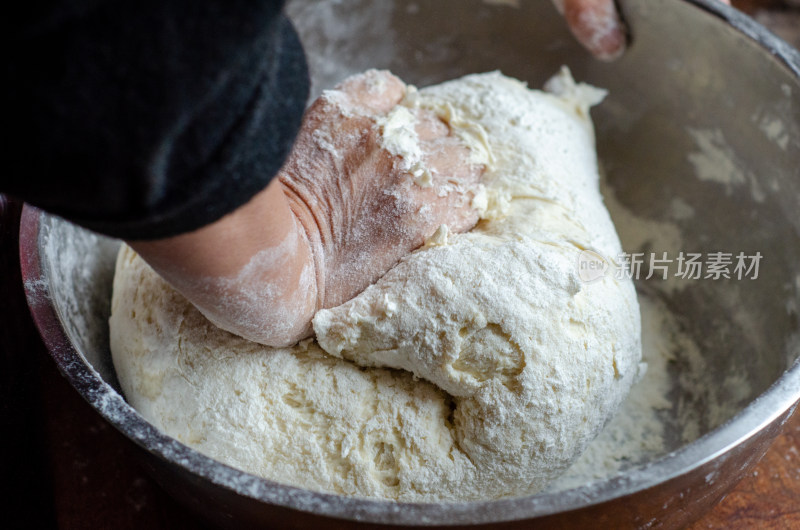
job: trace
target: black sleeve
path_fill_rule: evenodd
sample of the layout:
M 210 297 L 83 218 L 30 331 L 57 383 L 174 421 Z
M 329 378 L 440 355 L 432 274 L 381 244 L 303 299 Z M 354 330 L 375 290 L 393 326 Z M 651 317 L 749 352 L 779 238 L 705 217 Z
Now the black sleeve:
M 83 0 L 79 2 L 14 2 L 29 5 L 19 18 L 3 22 L 6 78 L 2 86 L 6 129 L 0 190 L 96 231 L 125 239 L 161 238 L 196 229 L 237 208 L 266 186 L 284 161 L 298 130 L 309 89 L 306 61 L 296 33 L 281 11 L 284 0 L 144 0 L 122 1 Z

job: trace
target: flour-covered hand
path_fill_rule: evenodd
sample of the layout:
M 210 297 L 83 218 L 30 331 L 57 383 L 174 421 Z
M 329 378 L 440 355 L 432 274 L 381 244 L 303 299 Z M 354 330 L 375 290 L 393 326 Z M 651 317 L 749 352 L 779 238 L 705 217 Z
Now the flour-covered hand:
M 334 90 L 326 92 L 309 109 L 292 155 L 279 176 L 291 203 L 293 211 L 308 233 L 313 254 L 317 260 L 319 307 L 332 307 L 350 299 L 376 280 L 401 258 L 417 247 L 443 223 L 456 232 L 468 230 L 478 221 L 478 214 L 470 205 L 483 167 L 469 163 L 469 150 L 460 139 L 452 134 L 448 126 L 429 110 L 398 108 L 408 89 L 400 79 L 387 72 L 373 70 L 350 78 Z M 391 122 L 398 116 L 413 120 L 400 142 L 405 142 L 409 152 L 395 155 L 384 146 L 392 143 L 391 130 L 399 128 Z
M 311 335 L 311 319 L 317 310 L 341 304 L 364 290 L 444 223 L 453 232 L 466 231 L 476 223 L 479 215 L 470 205 L 484 167 L 470 162 L 470 151 L 445 123 L 428 110 L 400 107 L 408 89 L 401 80 L 387 72 L 371 71 L 350 78 L 318 99 L 307 111 L 293 151 L 276 179 L 247 204 L 205 228 L 165 240 L 128 242 L 154 269 L 216 325 L 250 340 L 272 346 L 287 346 Z M 392 140 L 391 131 L 403 133 Z M 398 128 L 397 117 L 406 119 Z

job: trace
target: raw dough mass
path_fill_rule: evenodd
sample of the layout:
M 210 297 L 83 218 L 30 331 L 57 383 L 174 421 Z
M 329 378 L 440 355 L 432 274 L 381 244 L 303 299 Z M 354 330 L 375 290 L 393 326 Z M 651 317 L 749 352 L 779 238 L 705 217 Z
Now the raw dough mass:
M 480 210 L 482 221 L 468 234 L 449 234 L 445 227 L 360 295 L 341 306 L 318 312 L 314 319 L 315 338 L 291 348 L 275 349 L 255 344 L 218 329 L 154 273 L 133 251 L 123 245 L 118 258 L 110 320 L 112 357 L 126 398 L 146 419 L 175 438 L 229 465 L 284 483 L 320 491 L 410 501 L 474 500 L 536 493 L 580 455 L 622 403 L 639 372 L 641 353 L 639 308 L 632 281 L 608 275 L 587 284 L 578 278 L 578 257 L 583 248 L 616 257 L 622 249 L 598 188 L 598 169 L 588 108 L 603 98 L 603 91 L 575 82 L 565 69 L 541 93 L 498 73 L 472 75 L 417 91 L 410 88 L 402 105 L 381 124 L 386 148 L 414 146 L 413 126 L 402 125 L 414 105 L 431 109 L 469 144 L 474 161 L 488 167 L 473 205 Z

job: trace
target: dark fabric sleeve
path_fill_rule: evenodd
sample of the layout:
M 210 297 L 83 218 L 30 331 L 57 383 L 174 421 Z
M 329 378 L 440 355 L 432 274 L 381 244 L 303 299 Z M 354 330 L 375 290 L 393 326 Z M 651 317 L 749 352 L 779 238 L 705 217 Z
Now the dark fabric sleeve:
M 297 34 L 281 12 L 283 0 L 156 0 L 116 1 L 84 1 L 32 6 L 16 20 L 2 23 L 7 43 L 3 100 L 7 107 L 0 190 L 101 233 L 130 240 L 161 238 L 202 227 L 240 206 L 265 187 L 282 165 L 298 130 L 308 94 L 309 82 L 305 58 Z

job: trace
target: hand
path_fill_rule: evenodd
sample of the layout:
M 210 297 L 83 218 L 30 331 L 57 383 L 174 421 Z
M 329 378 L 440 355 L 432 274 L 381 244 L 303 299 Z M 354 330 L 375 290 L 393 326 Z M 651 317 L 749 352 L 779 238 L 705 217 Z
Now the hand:
M 215 223 L 194 232 L 158 241 L 129 243 L 163 277 L 218 326 L 256 342 L 274 346 L 290 345 L 312 334 L 310 321 L 317 310 L 342 304 L 375 281 L 405 255 L 415 249 L 443 223 L 456 232 L 469 230 L 478 220 L 470 202 L 484 168 L 470 163 L 468 149 L 443 122 L 427 110 L 413 110 L 422 163 L 432 175 L 430 185 L 420 186 L 405 160 L 382 147 L 381 122 L 404 98 L 407 86 L 388 72 L 371 71 L 349 79 L 314 102 L 307 112 L 292 153 L 278 176 L 250 202 Z
M 599 59 L 607 61 L 611 61 L 621 56 L 627 46 L 627 31 L 613 0 L 552 0 L 556 7 L 565 18 L 572 32 L 580 43 Z M 729 0 L 719 0 L 724 3 L 730 5 Z
M 423 155 L 422 165 L 428 168 L 433 181 L 426 185 L 417 184 L 414 177 L 404 166 L 404 161 L 381 147 L 381 134 L 376 122 L 387 115 L 405 96 L 406 88 L 400 79 L 386 72 L 371 71 L 346 80 L 336 91 L 324 95 L 311 106 L 295 145 L 295 150 L 279 176 L 296 216 L 309 234 L 314 256 L 321 260 L 316 269 L 323 272 L 318 282 L 320 307 L 332 307 L 347 301 L 376 280 L 402 257 L 417 247 L 443 223 L 456 232 L 469 230 L 479 218 L 469 204 L 483 168 L 468 164 L 469 150 L 450 130 L 448 126 L 430 111 L 418 109 L 412 111 L 416 118 L 416 130 Z

